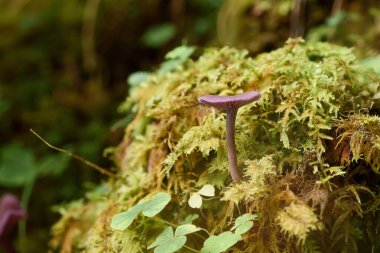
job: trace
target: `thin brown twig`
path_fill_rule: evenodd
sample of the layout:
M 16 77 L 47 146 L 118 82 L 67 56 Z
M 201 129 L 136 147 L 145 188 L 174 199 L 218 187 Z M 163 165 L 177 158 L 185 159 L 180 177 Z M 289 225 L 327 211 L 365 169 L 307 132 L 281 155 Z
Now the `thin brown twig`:
M 66 154 L 74 159 L 79 161 L 103 174 L 113 178 L 117 178 L 118 176 L 115 174 L 83 158 L 76 154 L 63 149 L 55 146 L 49 143 L 38 134 L 32 129 L 30 129 L 31 132 L 46 145 L 50 148 L 52 149 Z

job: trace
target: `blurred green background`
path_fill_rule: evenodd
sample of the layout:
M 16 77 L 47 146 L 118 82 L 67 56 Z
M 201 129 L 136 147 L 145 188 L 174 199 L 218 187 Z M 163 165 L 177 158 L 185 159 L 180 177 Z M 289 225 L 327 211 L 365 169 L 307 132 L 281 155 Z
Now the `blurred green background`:
M 10 191 L 18 196 L 28 211 L 28 220 L 21 224 L 19 242 L 24 252 L 47 252 L 49 229 L 58 216 L 53 210 L 55 205 L 66 203 L 79 198 L 88 190 L 96 187 L 98 183 L 106 178 L 84 165 L 50 149 L 28 131 L 32 128 L 50 143 L 78 154 L 84 158 L 106 168 L 112 168 L 112 162 L 103 156 L 103 149 L 121 142 L 124 129 L 132 115 L 117 109 L 128 93 L 127 79 L 130 74 L 140 70 L 150 71 L 156 69 L 168 50 L 182 44 L 205 46 L 215 46 L 229 45 L 247 49 L 253 54 L 271 50 L 282 45 L 289 35 L 303 36 L 308 40 L 329 41 L 348 46 L 355 46 L 358 54 L 365 59 L 365 63 L 379 70 L 380 2 L 376 0 L 335 1 L 299 0 L 64 0 L 0 0 L 0 195 Z
M 214 38 L 216 14 L 222 1 L 185 1 L 95 0 L 80 1 L 76 0 L 18 0 L 10 1 L 0 0 L 0 115 L 1 119 L 0 136 L 0 195 L 6 192 L 13 192 L 21 199 L 28 212 L 28 218 L 25 225 L 21 225 L 21 233 L 26 235 L 21 243 L 25 252 L 47 252 L 50 227 L 59 216 L 52 211 L 52 206 L 80 198 L 86 190 L 96 187 L 97 183 L 107 178 L 82 164 L 52 150 L 30 133 L 29 129 L 32 128 L 50 143 L 78 154 L 84 158 L 106 168 L 111 168 L 113 164 L 102 155 L 105 147 L 117 145 L 121 140 L 129 115 L 118 113 L 118 107 L 128 93 L 128 86 L 126 80 L 129 74 L 138 70 L 153 70 L 168 50 L 181 43 L 204 44 Z

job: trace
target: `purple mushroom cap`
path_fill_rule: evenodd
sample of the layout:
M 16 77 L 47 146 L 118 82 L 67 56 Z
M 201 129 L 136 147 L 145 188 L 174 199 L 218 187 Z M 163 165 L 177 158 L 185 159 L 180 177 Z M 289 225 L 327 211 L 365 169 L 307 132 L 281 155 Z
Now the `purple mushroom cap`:
M 241 107 L 242 106 L 257 100 L 261 97 L 261 93 L 256 91 L 250 91 L 252 92 L 248 92 L 231 96 L 206 95 L 198 98 L 199 103 L 218 108 L 219 109 L 228 110 Z
M 26 214 L 24 210 L 23 210 L 19 201 L 14 195 L 10 194 L 4 194 L 0 199 L 0 239 L 2 239 L 8 234 L 11 232 L 15 225 L 17 225 L 18 221 L 26 217 Z

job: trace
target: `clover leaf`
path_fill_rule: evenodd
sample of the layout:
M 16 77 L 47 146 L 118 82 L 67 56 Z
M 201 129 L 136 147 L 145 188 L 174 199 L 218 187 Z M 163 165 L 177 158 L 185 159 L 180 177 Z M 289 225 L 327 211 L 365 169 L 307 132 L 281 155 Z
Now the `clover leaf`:
M 253 225 L 253 220 L 257 218 L 257 215 L 247 213 L 243 215 L 238 217 L 235 221 L 235 223 L 231 230 L 235 230 L 235 233 L 240 235 L 247 232 Z
M 178 226 L 175 232 L 175 236 L 181 236 L 196 232 L 200 230 L 201 229 L 192 224 L 186 224 L 184 225 Z
M 189 206 L 193 208 L 200 208 L 202 205 L 202 198 L 201 196 L 211 197 L 215 196 L 215 189 L 213 185 L 207 184 L 200 189 L 200 190 L 195 193 L 193 193 L 190 197 L 188 201 Z
M 171 253 L 176 251 L 183 247 L 187 240 L 187 238 L 185 235 L 201 230 L 199 228 L 191 224 L 180 225 L 176 230 L 174 234 L 173 232 L 173 228 L 172 227 L 168 227 L 156 238 L 155 242 L 149 245 L 148 248 L 149 249 L 155 248 L 153 253 Z
M 200 195 L 204 196 L 211 197 L 215 196 L 215 190 L 214 186 L 210 184 L 207 184 L 203 186 L 198 192 Z
M 118 230 L 123 231 L 130 226 L 130 225 L 136 217 L 141 211 L 142 209 L 142 205 L 137 204 L 139 205 L 134 206 L 127 211 L 114 215 L 111 221 L 111 228 L 115 230 Z
M 229 248 L 235 244 L 242 239 L 241 235 L 228 231 L 226 231 L 216 236 L 212 236 L 207 239 L 204 243 L 204 245 L 202 249 L 201 248 L 201 253 L 218 253 L 226 251 Z
M 171 71 L 176 68 L 182 64 L 192 55 L 196 48 L 192 47 L 183 45 L 176 48 L 175 48 L 166 54 L 165 58 L 166 60 L 160 65 L 159 72 L 162 73 L 166 73 Z
M 189 206 L 193 208 L 200 208 L 202 205 L 202 201 L 203 203 L 201 195 L 197 193 L 193 193 L 190 197 L 188 201 Z
M 201 253 L 218 253 L 223 252 L 235 244 L 242 239 L 242 234 L 248 231 L 253 225 L 253 220 L 257 218 L 257 215 L 247 213 L 237 218 L 234 225 L 231 229 L 231 231 L 227 231 L 220 234 L 216 236 L 215 235 L 210 237 L 204 242 L 204 246 L 201 250 Z M 234 230 L 236 232 L 230 232 Z
M 142 211 L 144 215 L 148 217 L 152 217 L 154 216 L 163 210 L 165 206 L 169 203 L 171 199 L 170 195 L 164 192 L 159 192 L 150 200 L 145 202 L 145 204 Z
M 191 46 L 187 46 L 184 45 L 177 47 L 167 53 L 165 56 L 166 59 L 179 59 L 183 60 L 183 61 L 187 59 L 192 55 L 195 50 L 195 48 Z
M 128 84 L 133 87 L 137 87 L 139 85 L 143 82 L 146 81 L 150 73 L 151 72 L 143 71 L 136 71 L 138 72 L 134 72 L 129 75 L 127 81 Z
M 144 215 L 148 217 L 153 217 L 164 209 L 166 205 L 170 202 L 171 198 L 169 194 L 164 192 L 160 192 L 156 194 L 156 195 L 149 199 L 147 198 L 142 199 L 138 204 L 132 207 L 128 210 L 115 215 L 113 217 L 111 221 L 111 229 L 123 231 L 129 227 L 130 225 L 141 211 Z
M 156 247 L 154 251 L 156 253 L 169 253 L 174 252 L 181 248 L 186 242 L 187 238 L 184 236 L 174 237 L 173 231 L 172 227 L 168 227 L 156 238 L 155 242 L 149 245 L 148 248 L 149 249 Z

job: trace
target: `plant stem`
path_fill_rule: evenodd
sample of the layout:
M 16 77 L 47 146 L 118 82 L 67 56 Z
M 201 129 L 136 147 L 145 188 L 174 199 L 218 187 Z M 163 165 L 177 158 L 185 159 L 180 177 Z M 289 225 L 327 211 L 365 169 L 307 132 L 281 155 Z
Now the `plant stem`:
M 179 225 L 172 223 L 159 217 L 155 216 L 152 218 L 155 219 L 163 223 L 173 227 L 178 227 Z
M 237 158 L 237 154 L 235 140 L 235 125 L 236 117 L 238 109 L 236 108 L 232 108 L 234 109 L 227 110 L 226 113 L 226 142 L 227 152 L 229 164 L 229 171 L 233 181 L 237 183 L 241 179 L 238 171 Z
M 199 251 L 192 248 L 188 246 L 184 245 L 185 248 L 193 252 L 199 252 Z
M 26 214 L 27 212 L 28 214 L 28 208 L 30 199 L 34 186 L 36 180 L 36 176 L 33 176 L 25 185 L 23 191 L 21 201 L 22 206 Z M 26 219 L 19 221 L 19 238 L 20 252 L 25 253 L 26 251 L 25 245 L 26 241 Z
M 70 157 L 83 163 L 91 168 L 95 169 L 96 170 L 101 173 L 113 178 L 117 178 L 119 177 L 115 174 L 83 158 L 76 154 L 65 150 L 55 146 L 49 143 L 34 131 L 35 130 L 30 129 L 31 132 L 46 145 L 50 148 L 57 151 L 64 153 Z

